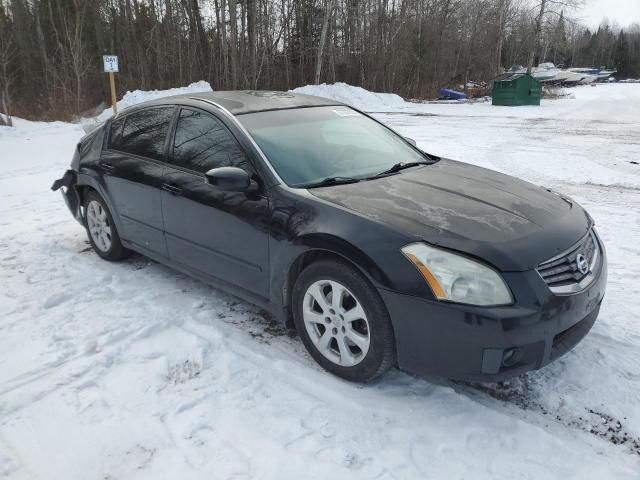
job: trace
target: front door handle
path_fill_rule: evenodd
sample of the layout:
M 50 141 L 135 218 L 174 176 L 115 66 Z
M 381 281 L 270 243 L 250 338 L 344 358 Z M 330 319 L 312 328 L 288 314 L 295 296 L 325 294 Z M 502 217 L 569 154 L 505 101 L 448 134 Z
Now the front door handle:
M 172 184 L 163 183 L 161 189 L 162 187 L 162 190 L 166 191 L 172 194 L 173 195 L 181 195 L 182 193 L 182 189 L 176 185 Z

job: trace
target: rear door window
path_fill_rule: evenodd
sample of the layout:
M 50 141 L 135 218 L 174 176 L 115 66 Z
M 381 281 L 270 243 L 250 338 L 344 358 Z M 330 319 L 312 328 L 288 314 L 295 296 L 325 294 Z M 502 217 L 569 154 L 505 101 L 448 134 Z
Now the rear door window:
M 158 160 L 164 160 L 164 151 L 167 134 L 169 130 L 174 107 L 154 107 L 130 114 L 126 117 L 118 146 L 111 147 L 133 154 Z
M 205 173 L 209 170 L 217 167 L 230 166 L 238 167 L 250 171 L 249 162 L 245 153 L 232 135 L 220 121 L 211 115 L 197 110 L 182 109 L 177 122 L 173 151 L 173 155 L 171 161 L 174 165 L 201 173 Z

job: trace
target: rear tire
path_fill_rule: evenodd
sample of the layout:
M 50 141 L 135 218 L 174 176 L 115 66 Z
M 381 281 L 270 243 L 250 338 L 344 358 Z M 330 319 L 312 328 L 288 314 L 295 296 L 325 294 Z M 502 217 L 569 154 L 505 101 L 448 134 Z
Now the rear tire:
M 83 219 L 89 240 L 95 252 L 102 258 L 109 261 L 118 261 L 126 258 L 132 253 L 122 245 L 117 229 L 106 203 L 98 193 L 94 191 L 90 191 L 85 197 L 83 204 L 84 217 Z
M 375 288 L 361 273 L 346 262 L 330 260 L 321 260 L 306 267 L 297 278 L 292 292 L 293 314 L 296 328 L 308 352 L 324 369 L 344 379 L 355 382 L 371 382 L 385 373 L 396 363 L 395 341 L 390 317 L 382 300 Z

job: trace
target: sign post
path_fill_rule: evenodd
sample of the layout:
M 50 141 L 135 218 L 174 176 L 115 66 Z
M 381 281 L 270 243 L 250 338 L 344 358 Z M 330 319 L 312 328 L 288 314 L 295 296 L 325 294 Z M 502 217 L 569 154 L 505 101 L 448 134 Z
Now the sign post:
M 114 114 L 118 113 L 117 112 L 117 103 L 116 94 L 114 73 L 119 72 L 118 61 L 118 57 L 114 55 L 103 55 L 104 72 L 109 73 L 109 77 L 111 93 L 112 106 Z

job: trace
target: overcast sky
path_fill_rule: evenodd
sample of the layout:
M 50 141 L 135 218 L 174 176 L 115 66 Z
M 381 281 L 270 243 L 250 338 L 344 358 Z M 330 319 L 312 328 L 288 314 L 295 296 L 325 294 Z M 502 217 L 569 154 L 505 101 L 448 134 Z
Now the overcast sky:
M 640 0 L 586 0 L 583 8 L 575 12 L 575 16 L 581 18 L 586 25 L 594 27 L 598 26 L 604 18 L 608 18 L 611 23 L 616 23 L 625 28 L 633 23 L 640 23 Z

